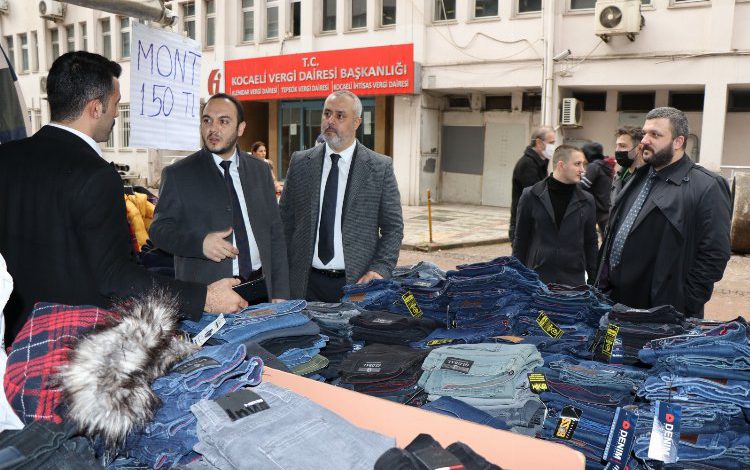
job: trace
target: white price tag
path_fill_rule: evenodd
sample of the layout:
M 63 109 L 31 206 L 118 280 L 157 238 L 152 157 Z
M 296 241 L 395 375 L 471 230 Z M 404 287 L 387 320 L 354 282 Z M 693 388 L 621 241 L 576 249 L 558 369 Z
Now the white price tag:
M 201 346 L 219 330 L 226 322 L 226 321 L 222 313 L 216 319 L 208 325 L 199 333 L 192 339 L 193 343 Z

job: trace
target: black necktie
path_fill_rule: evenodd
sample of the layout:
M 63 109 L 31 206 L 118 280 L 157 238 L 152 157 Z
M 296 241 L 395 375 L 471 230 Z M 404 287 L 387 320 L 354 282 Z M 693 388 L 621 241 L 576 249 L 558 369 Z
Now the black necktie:
M 326 182 L 320 218 L 318 248 L 318 257 L 323 264 L 327 264 L 334 256 L 334 231 L 338 189 L 339 170 L 338 169 L 338 161 L 341 157 L 337 154 L 330 154 L 332 165 Z
M 238 262 L 239 274 L 242 278 L 246 279 L 253 270 L 251 259 L 249 241 L 238 196 L 236 191 L 229 171 L 232 161 L 222 161 L 220 164 L 224 170 L 224 180 L 232 203 L 233 221 L 233 230 L 235 243 L 239 251 Z

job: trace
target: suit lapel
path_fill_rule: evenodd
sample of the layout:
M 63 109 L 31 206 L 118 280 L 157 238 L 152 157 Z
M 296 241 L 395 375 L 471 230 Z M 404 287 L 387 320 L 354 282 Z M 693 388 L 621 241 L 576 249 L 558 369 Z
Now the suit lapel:
M 553 207 L 551 203 L 551 199 L 549 195 L 549 190 L 546 184 L 545 184 L 542 191 L 537 194 L 543 206 L 549 215 L 552 222 L 554 226 L 556 226 L 554 212 Z
M 201 168 L 200 173 L 205 176 L 200 176 L 201 183 L 208 186 L 206 194 L 211 195 L 218 198 L 219 203 L 226 207 L 230 207 L 231 203 L 225 182 L 222 170 L 218 168 L 211 153 L 203 148 L 199 159 Z
M 263 222 L 260 217 L 257 210 L 253 210 L 254 206 L 252 201 L 263 201 L 263 196 L 259 190 L 258 182 L 256 177 L 250 173 L 250 166 L 246 160 L 250 158 L 256 158 L 240 152 L 238 156 L 239 165 L 238 170 L 239 170 L 240 180 L 247 210 L 248 219 L 251 227 L 261 227 Z M 255 230 L 253 234 L 259 247 L 261 246 L 256 240 L 260 231 Z
M 578 210 L 580 202 L 583 198 L 582 194 L 580 193 L 581 189 L 576 187 L 566 209 L 566 211 L 563 217 L 563 220 L 573 213 L 573 211 Z
M 306 165 L 306 175 L 305 180 L 308 187 L 305 193 L 310 195 L 310 220 L 311 232 L 313 235 L 313 242 L 317 233 L 317 229 L 320 205 L 320 188 L 322 176 L 323 164 L 323 160 L 325 156 L 325 145 L 323 144 L 318 146 L 308 157 L 305 161 Z
M 346 217 L 353 205 L 353 203 L 363 186 L 374 169 L 372 167 L 372 161 L 369 149 L 368 149 L 358 142 L 357 143 L 351 164 L 347 182 L 347 186 L 343 203 L 342 216 L 342 228 Z

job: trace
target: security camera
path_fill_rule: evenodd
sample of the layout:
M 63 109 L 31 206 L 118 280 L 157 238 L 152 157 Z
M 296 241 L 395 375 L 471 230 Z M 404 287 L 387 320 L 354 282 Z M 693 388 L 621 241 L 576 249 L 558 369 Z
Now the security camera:
M 571 51 L 570 49 L 566 49 L 553 57 L 552 60 L 556 62 L 567 58 L 571 55 Z

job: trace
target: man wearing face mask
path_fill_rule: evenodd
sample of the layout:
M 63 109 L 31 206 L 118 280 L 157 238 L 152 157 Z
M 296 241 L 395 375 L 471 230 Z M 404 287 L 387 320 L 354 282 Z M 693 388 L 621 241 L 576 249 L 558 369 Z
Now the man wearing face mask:
M 685 152 L 685 143 L 689 132 L 687 118 L 681 110 L 664 106 L 648 113 L 644 124 L 642 141 L 645 165 L 636 170 L 615 201 L 600 258 L 596 285 L 616 301 L 638 309 L 670 304 L 687 315 L 702 318 L 705 304 L 711 297 L 714 283 L 721 279 L 730 255 L 730 196 L 728 184 L 724 178 L 695 164 Z
M 596 204 L 596 213 L 597 225 L 603 238 L 609 216 L 610 202 L 610 194 L 612 182 L 612 167 L 604 160 L 603 149 L 602 145 L 597 142 L 590 142 L 583 145 L 582 150 L 588 163 L 585 173 L 581 180 L 581 185 L 583 189 L 591 193 Z
M 614 204 L 615 199 L 634 172 L 644 164 L 643 155 L 643 150 L 638 148 L 643 136 L 643 131 L 639 128 L 626 126 L 618 129 L 616 136 L 616 144 L 615 159 L 620 168 L 616 174 L 613 183 L 611 193 L 611 204 Z
M 532 133 L 530 145 L 526 147 L 524 153 L 514 167 L 512 179 L 512 195 L 509 237 L 512 244 L 514 240 L 517 207 L 524 188 L 532 186 L 548 176 L 548 164 L 553 155 L 555 147 L 555 131 L 550 127 L 540 127 Z

